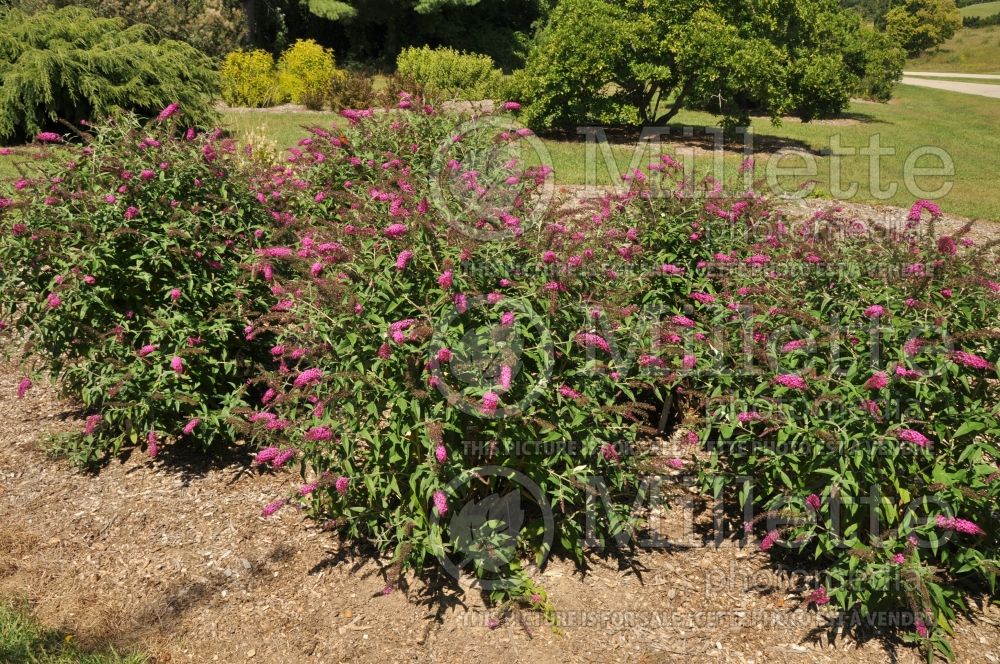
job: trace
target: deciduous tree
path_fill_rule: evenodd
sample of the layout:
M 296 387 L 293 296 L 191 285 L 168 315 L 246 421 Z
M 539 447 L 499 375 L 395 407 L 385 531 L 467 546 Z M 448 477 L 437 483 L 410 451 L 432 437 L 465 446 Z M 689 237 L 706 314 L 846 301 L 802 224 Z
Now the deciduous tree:
M 954 0 L 905 0 L 888 11 L 880 23 L 891 36 L 911 55 L 915 55 L 939 45 L 952 37 L 962 26 L 961 15 Z
M 875 91 L 882 97 L 901 72 L 903 54 L 862 26 L 859 15 L 843 10 L 835 0 L 754 0 L 747 2 L 684 0 L 561 0 L 536 38 L 520 83 L 529 106 L 526 118 L 538 127 L 573 127 L 584 121 L 663 124 L 685 106 L 704 108 L 721 115 L 728 124 L 745 123 L 753 111 L 779 117 L 791 113 L 806 120 L 843 110 L 852 95 Z

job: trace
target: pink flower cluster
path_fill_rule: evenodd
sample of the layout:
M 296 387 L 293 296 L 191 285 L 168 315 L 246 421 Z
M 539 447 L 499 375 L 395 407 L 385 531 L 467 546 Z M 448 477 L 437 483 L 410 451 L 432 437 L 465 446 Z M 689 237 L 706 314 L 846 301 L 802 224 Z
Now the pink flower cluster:
M 761 551 L 769 551 L 780 538 L 780 530 L 774 529 L 769 531 L 762 540 L 760 546 Z
M 344 476 L 339 476 L 335 481 L 335 489 L 339 495 L 346 495 L 349 489 L 350 479 Z
M 293 387 L 301 389 L 321 381 L 323 377 L 323 372 L 317 368 L 310 368 L 300 373 L 293 382 Z
M 923 448 L 928 448 L 931 444 L 930 439 L 918 431 L 912 429 L 904 428 L 897 431 L 897 437 L 902 441 L 911 443 Z
M 977 355 L 964 351 L 956 351 L 951 354 L 952 361 L 959 365 L 978 370 L 992 370 L 996 367 L 987 360 Z
M 480 411 L 483 415 L 491 416 L 495 415 L 500 402 L 499 396 L 493 392 L 487 392 L 482 396 Z
M 578 333 L 575 338 L 576 343 L 583 346 L 597 348 L 605 352 L 610 353 L 611 349 L 607 341 L 600 335 L 592 333 Z
M 788 389 L 803 390 L 808 389 L 808 384 L 804 378 L 796 374 L 779 374 L 774 378 L 774 382 L 779 385 Z
M 169 104 L 158 113 L 157 119 L 159 122 L 163 122 L 172 117 L 179 110 L 180 106 L 178 103 L 174 102 Z
M 880 305 L 872 305 L 864 310 L 864 316 L 870 319 L 878 319 L 884 316 L 886 311 L 884 307 Z
M 564 397 L 570 399 L 578 399 L 582 397 L 581 393 L 564 384 L 559 387 L 559 393 Z
M 317 442 L 330 441 L 333 437 L 333 432 L 329 427 L 323 426 L 314 426 L 307 431 L 305 435 L 306 440 Z
M 287 499 L 277 499 L 264 507 L 261 512 L 261 516 L 265 518 L 272 516 L 288 503 Z
M 279 454 L 281 454 L 281 449 L 277 447 L 271 446 L 260 450 L 254 457 L 253 464 L 254 466 L 258 466 L 268 464 L 268 465 L 275 461 Z
M 810 593 L 807 604 L 821 606 L 829 603 L 830 599 L 824 586 L 820 586 Z
M 786 343 L 782 347 L 782 353 L 789 353 L 803 348 L 807 346 L 809 342 L 805 339 L 799 339 L 797 340 L 793 340 Z
M 447 496 L 444 491 L 438 490 L 434 492 L 432 499 L 433 499 L 434 507 L 437 511 L 438 515 L 443 517 L 448 511 L 448 503 Z
M 932 217 L 936 218 L 940 217 L 942 213 L 940 207 L 936 204 L 928 200 L 922 199 L 915 202 L 911 208 L 907 218 L 909 222 L 919 222 L 922 216 L 922 212 L 926 210 Z
M 985 531 L 972 521 L 964 519 L 941 515 L 937 515 L 935 522 L 937 527 L 948 530 L 951 530 L 959 533 L 971 535 L 980 535 L 985 534 Z
M 884 372 L 879 371 L 872 374 L 872 375 L 866 382 L 864 386 L 866 389 L 873 390 L 881 390 L 886 388 L 889 383 L 888 375 Z
M 33 384 L 31 380 L 27 378 L 23 378 L 19 383 L 17 389 L 17 399 L 23 399 L 26 394 L 31 388 Z

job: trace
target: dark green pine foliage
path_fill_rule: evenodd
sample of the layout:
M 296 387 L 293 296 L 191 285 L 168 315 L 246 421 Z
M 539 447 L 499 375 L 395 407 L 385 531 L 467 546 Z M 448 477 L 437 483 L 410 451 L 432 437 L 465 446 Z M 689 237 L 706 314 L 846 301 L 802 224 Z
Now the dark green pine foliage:
M 41 130 L 54 128 L 60 120 L 76 123 L 109 115 L 119 108 L 131 110 L 149 117 L 171 102 L 180 102 L 188 119 L 198 125 L 208 125 L 216 119 L 211 106 L 216 84 L 211 60 L 189 45 L 178 41 L 158 39 L 154 27 L 142 24 L 129 26 L 121 19 L 96 17 L 91 11 L 75 6 L 29 14 L 17 10 L 0 11 L 0 140 L 9 141 L 33 136 Z

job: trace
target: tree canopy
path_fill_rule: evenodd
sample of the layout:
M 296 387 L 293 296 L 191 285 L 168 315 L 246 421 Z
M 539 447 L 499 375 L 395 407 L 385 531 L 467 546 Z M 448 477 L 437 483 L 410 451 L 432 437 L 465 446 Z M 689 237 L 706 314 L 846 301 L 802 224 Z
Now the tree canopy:
M 316 15 L 332 20 L 356 19 L 359 15 L 375 11 L 390 12 L 402 12 L 407 10 L 422 14 L 428 14 L 448 6 L 476 6 L 480 0 L 400 0 L 396 2 L 388 2 L 377 0 L 306 0 L 309 10 Z
M 726 0 L 560 0 L 536 38 L 521 79 L 525 97 L 530 104 L 526 118 L 535 126 L 572 128 L 584 120 L 629 124 L 663 124 L 685 106 L 704 108 L 722 116 L 728 125 L 746 123 L 751 113 L 764 113 L 776 118 L 789 113 L 806 120 L 841 111 L 854 93 L 883 97 L 902 73 L 903 54 L 887 38 L 864 26 L 856 13 L 843 10 L 835 0 L 752 0 L 737 3 Z
M 407 46 L 445 46 L 489 55 L 501 66 L 509 70 L 521 65 L 533 24 L 545 13 L 554 0 L 241 0 L 256 45 L 276 52 L 295 38 L 311 37 L 336 49 L 342 61 L 391 66 L 400 51 Z
M 904 0 L 887 11 L 880 23 L 891 37 L 911 55 L 915 55 L 939 45 L 952 37 L 962 26 L 962 18 L 954 0 Z

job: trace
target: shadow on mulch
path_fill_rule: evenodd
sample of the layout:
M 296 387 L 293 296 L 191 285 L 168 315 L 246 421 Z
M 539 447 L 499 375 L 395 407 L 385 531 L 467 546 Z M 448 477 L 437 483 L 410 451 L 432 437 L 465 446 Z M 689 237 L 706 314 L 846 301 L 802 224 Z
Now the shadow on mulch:
M 177 583 L 166 590 L 164 598 L 146 605 L 139 610 L 113 619 L 105 619 L 80 631 L 81 640 L 87 644 L 118 648 L 132 648 L 144 638 L 159 633 L 165 634 L 176 633 L 186 615 L 204 606 L 212 604 L 224 591 L 233 590 L 240 586 L 252 585 L 255 581 L 269 579 L 276 567 L 291 559 L 297 552 L 291 545 L 279 544 L 263 555 L 251 560 L 245 576 L 235 577 L 226 576 L 223 572 L 213 572 L 203 581 L 192 583 Z
M 155 464 L 158 469 L 179 477 L 184 487 L 213 472 L 222 471 L 232 473 L 229 483 L 233 484 L 252 471 L 252 455 L 256 450 L 245 444 L 228 445 L 208 450 L 181 441 L 161 446 L 156 457 L 146 459 L 146 465 Z M 117 454 L 107 454 L 82 465 L 73 464 L 79 471 L 95 477 L 114 462 L 125 464 L 135 456 L 140 459 L 146 456 L 146 452 L 138 448 L 125 448 Z M 56 446 L 48 446 L 47 453 L 56 458 L 63 458 L 71 463 L 70 454 Z M 78 412 L 67 411 L 59 417 L 64 420 L 82 419 Z M 143 465 L 133 465 L 126 473 L 138 473 Z M 269 470 L 263 467 L 258 469 L 261 474 L 268 474 Z

